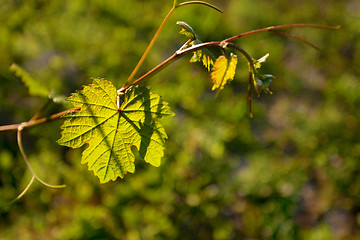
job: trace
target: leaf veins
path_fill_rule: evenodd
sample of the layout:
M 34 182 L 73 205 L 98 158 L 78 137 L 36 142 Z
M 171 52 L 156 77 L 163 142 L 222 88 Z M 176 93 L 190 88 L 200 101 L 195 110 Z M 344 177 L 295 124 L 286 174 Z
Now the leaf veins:
M 132 147 L 136 147 L 141 157 L 147 162 L 154 166 L 159 166 L 165 147 L 165 140 L 167 136 L 164 128 L 157 120 L 174 114 L 170 109 L 167 102 L 163 101 L 160 96 L 151 92 L 149 88 L 137 86 L 129 88 L 125 93 L 123 101 L 119 110 L 116 103 L 117 99 L 117 92 L 115 86 L 110 82 L 104 79 L 99 78 L 95 78 L 90 86 L 86 86 L 80 91 L 67 98 L 67 101 L 82 109 L 76 112 L 72 112 L 64 116 L 65 120 L 62 126 L 62 137 L 58 140 L 58 144 L 74 148 L 78 148 L 87 143 L 88 147 L 83 151 L 81 162 L 83 164 L 87 163 L 89 170 L 93 171 L 95 175 L 99 177 L 101 184 L 119 178 L 123 178 L 127 172 L 133 173 L 135 169 L 134 161 L 135 157 L 131 149 Z
M 221 91 L 224 87 L 224 85 L 233 79 L 235 75 L 237 63 L 237 55 L 231 53 L 230 60 L 229 60 L 223 55 L 217 58 L 214 65 L 213 70 L 211 74 L 211 77 L 213 81 L 213 85 L 212 89 L 213 91 L 219 88 Z

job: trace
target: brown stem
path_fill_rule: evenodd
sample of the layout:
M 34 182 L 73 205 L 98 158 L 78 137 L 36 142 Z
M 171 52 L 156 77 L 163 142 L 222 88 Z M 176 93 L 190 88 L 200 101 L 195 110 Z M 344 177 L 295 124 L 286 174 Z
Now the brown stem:
M 223 13 L 223 11 L 217 7 L 209 3 L 202 1 L 187 1 L 189 2 L 185 2 L 181 3 L 175 7 L 179 7 L 187 5 L 195 4 L 199 4 L 207 6 L 214 9 L 215 10 L 221 13 Z
M 51 99 L 48 99 L 46 103 L 39 109 L 29 121 L 31 121 L 35 120 L 39 118 L 41 114 L 44 110 L 52 101 Z
M 251 91 L 252 77 L 252 68 L 249 63 L 249 78 L 248 87 L 247 100 L 248 110 L 250 114 L 250 117 L 253 118 L 252 107 L 252 95 Z
M 175 10 L 176 8 L 188 5 L 195 4 L 199 4 L 207 6 L 216 10 L 222 13 L 220 9 L 213 5 L 206 2 L 200 1 L 194 1 L 184 2 L 177 5 L 176 4 L 177 1 L 174 1 L 173 6 L 170 10 L 167 15 L 162 22 L 146 49 L 141 58 L 132 72 L 123 86 L 122 89 L 126 89 L 131 86 L 135 84 L 136 80 L 130 84 L 129 85 L 130 82 L 138 71 L 140 67 L 143 63 L 158 37 L 164 26 L 168 21 L 170 17 Z
M 18 128 L 17 134 L 18 146 L 25 162 L 33 177 L 41 183 L 46 186 L 52 188 L 63 188 L 66 186 L 64 185 L 55 185 L 49 184 L 44 181 L 37 176 L 33 170 L 31 166 L 29 160 L 28 162 L 27 156 L 23 148 L 22 144 L 22 140 L 21 133 L 23 129 L 23 124 L 21 124 Z M 30 184 L 29 182 L 29 188 L 32 183 L 33 180 L 31 180 Z M 26 189 L 28 189 L 27 187 Z
M 128 85 L 123 87 L 117 91 L 119 95 L 119 93 L 123 92 L 131 86 L 135 85 L 156 73 L 172 62 L 183 56 L 188 53 L 191 52 L 204 48 L 211 47 L 219 47 L 223 48 L 224 44 L 224 41 L 215 41 L 211 42 L 201 43 L 185 49 L 176 51 L 174 54 L 152 69 L 139 78 L 135 80 L 135 81 Z M 247 60 L 249 62 L 253 61 L 252 60 L 250 56 L 245 50 L 233 43 L 229 42 L 227 44 L 226 42 L 226 47 L 234 48 L 235 49 L 241 52 Z
M 175 9 L 175 3 L 174 5 L 168 13 L 167 15 L 164 19 L 153 37 L 151 41 L 147 47 L 141 58 L 134 69 L 131 74 L 128 78 L 124 85 L 124 88 L 130 82 L 137 72 L 147 56 L 154 44 L 163 28 L 166 23 L 174 11 Z
M 321 49 L 312 43 L 306 40 L 296 36 L 286 33 L 274 30 L 270 30 L 270 32 L 283 36 L 285 36 L 285 37 L 293 39 L 306 44 L 313 48 L 317 50 L 319 50 Z
M 14 130 L 18 130 L 19 126 L 22 126 L 23 128 L 30 127 L 37 125 L 54 120 L 59 118 L 70 112 L 77 111 L 81 110 L 79 109 L 81 108 L 72 108 L 52 115 L 47 117 L 41 118 L 42 119 L 31 120 L 27 122 L 23 122 L 21 123 L 8 125 L 0 126 L 0 132 L 3 131 Z
M 328 26 L 313 24 L 305 24 L 299 23 L 301 24 L 288 24 L 284 25 L 272 26 L 260 29 L 250 31 L 234 36 L 224 40 L 225 41 L 227 42 L 232 41 L 241 37 L 242 37 L 268 31 L 281 29 L 290 28 L 298 28 L 302 27 L 311 28 L 317 28 L 329 30 L 336 30 L 340 28 L 340 26 Z
M 195 51 L 202 48 L 211 47 L 219 47 L 221 43 L 220 41 L 215 41 L 213 42 L 201 43 L 185 49 L 176 51 L 174 54 L 152 69 L 150 70 L 139 78 L 134 81 L 130 84 L 126 86 L 124 86 L 116 92 L 120 93 L 123 92 L 131 86 L 135 85 L 158 72 L 159 71 L 172 62 L 176 60 L 181 57 L 187 53 Z
M 119 93 L 123 92 L 131 86 L 137 84 L 147 78 L 148 78 L 162 69 L 173 61 L 184 55 L 184 54 L 208 47 L 219 47 L 224 48 L 224 46 L 233 48 L 241 52 L 248 61 L 250 63 L 252 60 L 249 54 L 241 48 L 235 44 L 230 42 L 241 37 L 247 36 L 259 33 L 268 31 L 303 42 L 315 48 L 317 48 L 316 46 L 305 40 L 289 34 L 277 32 L 276 30 L 280 29 L 305 27 L 308 28 L 317 28 L 331 30 L 336 30 L 340 28 L 340 26 L 328 26 L 312 24 L 301 24 L 291 24 L 272 26 L 265 28 L 254 30 L 237 35 L 226 39 L 222 41 L 217 41 L 201 43 L 185 49 L 181 49 L 176 52 L 170 57 L 155 67 L 139 78 L 134 81 L 130 84 L 125 84 L 122 88 L 118 90 L 118 94 Z
M 162 69 L 166 66 L 177 57 L 177 53 L 174 53 L 173 55 L 155 67 L 143 75 L 139 78 L 134 81 L 129 85 L 125 86 L 118 90 L 118 93 L 123 92 L 131 86 L 135 85 L 145 79 L 151 76 L 156 73 Z

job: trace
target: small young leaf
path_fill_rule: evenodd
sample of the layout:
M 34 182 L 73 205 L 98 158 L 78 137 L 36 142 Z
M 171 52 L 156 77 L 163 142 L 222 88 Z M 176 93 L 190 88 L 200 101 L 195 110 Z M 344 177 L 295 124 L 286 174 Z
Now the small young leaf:
M 192 39 L 197 39 L 197 36 L 193 29 L 190 25 L 183 21 L 177 21 L 176 24 L 178 24 L 182 28 L 180 32 L 178 33 L 185 35 L 187 38 Z
M 203 66 L 210 72 L 214 64 L 214 60 L 215 58 L 214 56 L 208 49 L 204 48 L 193 52 L 193 55 L 189 62 L 202 62 Z M 191 41 L 185 46 L 185 48 L 193 46 L 202 43 L 198 38 L 195 32 L 191 26 L 185 22 L 183 21 L 179 21 L 176 23 L 182 27 L 182 28 L 180 32 L 179 33 L 184 35 L 188 37 Z
M 258 74 L 257 78 L 254 82 L 254 86 L 256 91 L 258 95 L 259 98 L 260 96 L 262 91 L 266 93 L 272 94 L 272 93 L 269 89 L 270 85 L 272 81 L 275 77 L 273 75 L 269 74 Z
M 267 54 L 260 58 L 261 59 L 255 60 L 254 58 L 254 63 L 255 69 L 259 69 L 261 67 L 261 63 L 265 62 L 267 59 L 269 55 L 269 53 L 267 53 Z
M 69 113 L 63 117 L 67 118 L 62 125 L 62 137 L 58 140 L 58 144 L 74 148 L 78 148 L 87 143 L 89 147 L 83 152 L 81 162 L 83 164 L 87 163 L 89 170 L 94 171 L 94 174 L 99 177 L 101 183 L 105 183 L 118 177 L 123 178 L 126 173 L 135 171 L 135 157 L 131 149 L 132 147 L 136 147 L 141 157 L 147 162 L 154 166 L 159 166 L 165 146 L 165 140 L 167 136 L 163 127 L 157 120 L 158 119 L 175 115 L 170 109 L 167 102 L 163 101 L 160 96 L 151 92 L 149 88 L 136 86 L 128 89 L 122 97 L 122 102 L 120 108 L 117 107 L 117 91 L 113 84 L 105 79 L 95 78 L 90 86 L 86 86 L 80 91 L 67 98 L 68 101 L 82 110 Z
M 269 53 L 268 53 L 256 61 L 256 59 L 253 59 L 254 71 L 252 72 L 252 76 L 254 87 L 257 93 L 258 97 L 260 97 L 262 91 L 263 92 L 271 94 L 273 93 L 269 90 L 269 87 L 272 81 L 275 77 L 273 75 L 269 74 L 260 74 L 258 71 L 259 68 L 261 68 L 261 64 L 264 62 L 265 62 L 269 55 Z
M 223 55 L 217 58 L 217 59 L 214 65 L 213 70 L 211 74 L 211 77 L 213 81 L 213 85 L 212 90 L 214 90 L 218 88 L 221 90 L 223 89 L 225 84 L 233 79 L 235 75 L 237 63 L 237 55 L 231 53 L 230 61 L 224 56 Z
M 19 66 L 17 64 L 13 63 L 10 67 L 10 71 L 14 72 L 16 76 L 21 78 L 22 82 L 28 87 L 30 95 L 35 96 L 48 97 L 50 93 L 50 91 L 42 84 L 33 78 L 23 69 Z
M 193 54 L 192 59 L 191 57 L 190 62 L 202 62 L 203 66 L 210 72 L 214 64 L 214 57 L 212 53 L 207 49 L 205 47 L 205 49 L 194 51 Z

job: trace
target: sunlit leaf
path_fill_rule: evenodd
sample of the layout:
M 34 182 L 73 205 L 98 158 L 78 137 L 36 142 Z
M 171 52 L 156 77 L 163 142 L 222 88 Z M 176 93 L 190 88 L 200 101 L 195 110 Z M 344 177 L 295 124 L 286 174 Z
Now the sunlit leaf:
M 265 62 L 267 59 L 269 55 L 269 53 L 267 53 L 267 54 L 260 58 L 261 59 L 255 60 L 254 58 L 254 63 L 255 69 L 259 69 L 261 67 L 261 63 Z
M 231 53 L 230 60 L 229 60 L 224 56 L 223 55 L 217 58 L 217 59 L 214 65 L 213 70 L 211 74 L 211 77 L 213 81 L 213 85 L 212 90 L 218 89 L 218 87 L 221 91 L 224 87 L 224 85 L 233 79 L 235 75 L 237 63 L 237 55 Z
M 262 92 L 268 93 L 271 94 L 273 93 L 269 90 L 269 87 L 272 81 L 275 77 L 273 75 L 269 74 L 262 74 L 257 71 L 261 68 L 261 64 L 266 61 L 269 55 L 269 53 L 268 53 L 256 61 L 256 59 L 253 59 L 254 71 L 252 72 L 252 76 L 254 87 L 257 93 L 257 94 L 259 98 Z
M 120 98 L 121 102 L 120 108 L 118 108 L 117 91 L 112 83 L 104 79 L 96 78 L 90 86 L 85 86 L 82 90 L 70 96 L 67 100 L 75 106 L 82 109 L 79 111 L 75 111 L 65 115 L 65 120 L 62 126 L 62 137 L 57 141 L 61 145 L 76 148 L 88 144 L 87 149 L 83 151 L 81 162 L 83 164 L 87 163 L 89 170 L 94 171 L 94 174 L 99 177 L 101 184 L 120 177 L 122 179 L 127 172 L 133 173 L 135 169 L 134 161 L 135 157 L 131 149 L 132 147 L 136 147 L 141 157 L 147 162 L 154 166 L 159 166 L 165 147 L 165 140 L 167 136 L 163 127 L 157 120 L 161 118 L 174 115 L 170 109 L 167 102 L 163 101 L 160 96 L 151 92 L 149 88 L 136 86 L 128 89 Z
M 210 72 L 214 64 L 214 57 L 211 52 L 208 49 L 204 48 L 206 49 L 201 49 L 193 52 L 193 55 L 191 59 L 190 58 L 190 62 L 202 62 L 203 66 Z

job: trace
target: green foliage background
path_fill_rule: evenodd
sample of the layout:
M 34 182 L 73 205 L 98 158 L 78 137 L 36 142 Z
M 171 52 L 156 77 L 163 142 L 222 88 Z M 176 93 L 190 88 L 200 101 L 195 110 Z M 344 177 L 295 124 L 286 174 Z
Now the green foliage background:
M 135 174 L 128 175 L 122 180 L 100 185 L 97 178 L 80 163 L 81 150 L 72 150 L 57 145 L 56 140 L 60 138 L 60 120 L 26 130 L 24 134 L 24 145 L 34 169 L 41 177 L 51 183 L 66 183 L 68 188 L 55 190 L 36 183 L 18 203 L 0 209 L 0 239 L 307 239 L 360 239 L 360 121 L 360 67 L 360 3 L 356 0 L 341 1 L 303 0 L 289 1 L 213 0 L 212 3 L 222 8 L 224 15 L 200 6 L 188 6 L 177 10 L 168 23 L 142 69 L 143 73 L 160 62 L 181 46 L 185 40 L 178 32 L 177 20 L 187 21 L 203 41 L 218 40 L 246 31 L 272 25 L 299 22 L 344 26 L 337 32 L 312 29 L 292 29 L 292 33 L 309 39 L 321 48 L 321 53 L 297 42 L 267 33 L 238 40 L 238 44 L 248 51 L 256 59 L 269 52 L 270 56 L 264 66 L 267 72 L 278 76 L 271 89 L 275 93 L 253 100 L 254 119 L 250 119 L 246 109 L 247 63 L 239 58 L 238 71 L 233 82 L 215 99 L 211 87 L 210 75 L 198 64 L 191 64 L 184 58 L 146 82 L 169 103 L 176 116 L 162 121 L 169 136 L 165 156 L 159 169 L 137 160 Z M 171 0 L 112 0 L 24 1 L 2 0 L 0 11 L 0 126 L 29 120 L 46 100 L 39 97 L 29 96 L 27 88 L 8 68 L 13 63 L 17 63 L 56 95 L 66 96 L 90 82 L 90 77 L 105 77 L 120 88 L 136 64 L 161 21 L 173 4 Z M 14 132 L 0 133 L 0 204 L 10 201 L 25 187 L 31 176 L 21 157 Z M 44 115 L 62 111 L 66 106 L 59 104 L 50 106 Z

